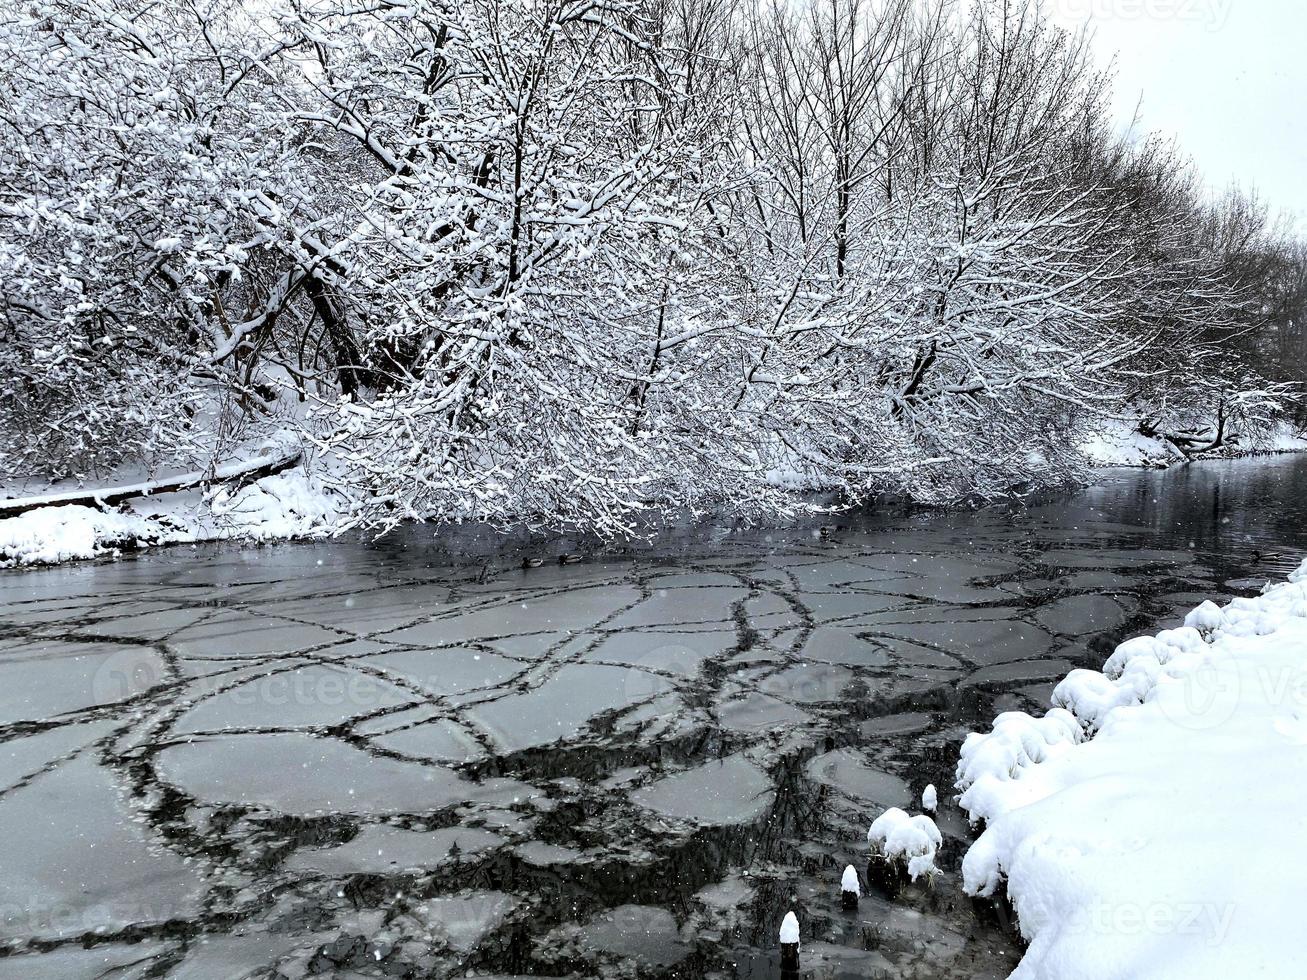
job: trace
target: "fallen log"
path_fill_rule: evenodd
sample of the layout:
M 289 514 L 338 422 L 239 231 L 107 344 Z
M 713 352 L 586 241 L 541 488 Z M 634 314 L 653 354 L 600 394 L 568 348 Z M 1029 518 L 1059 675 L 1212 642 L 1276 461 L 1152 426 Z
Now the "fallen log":
M 37 496 L 0 500 L 0 518 L 10 517 L 35 509 L 48 506 L 75 505 L 107 507 L 135 498 L 182 491 L 208 485 L 237 481 L 242 485 L 282 472 L 298 463 L 303 455 L 299 449 L 273 456 L 261 457 L 220 466 L 210 470 L 197 470 L 170 477 L 133 484 L 102 488 L 82 489 Z

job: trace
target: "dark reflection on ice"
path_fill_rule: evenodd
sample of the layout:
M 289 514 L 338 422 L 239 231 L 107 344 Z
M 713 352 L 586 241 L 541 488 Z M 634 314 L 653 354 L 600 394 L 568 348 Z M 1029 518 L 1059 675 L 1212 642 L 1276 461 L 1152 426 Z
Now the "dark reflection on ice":
M 776 977 L 776 928 L 789 907 L 801 913 L 805 967 L 820 977 L 1004 977 L 1020 954 L 1015 938 L 961 896 L 956 872 L 969 830 L 947 794 L 959 739 L 1001 709 L 1042 707 L 1054 682 L 1074 666 L 1097 666 L 1125 634 L 1159 627 L 1210 594 L 1253 589 L 1295 566 L 1307 542 L 1307 459 L 1198 464 L 1166 473 L 1118 472 L 1080 496 L 1020 511 L 938 515 L 842 515 L 836 531 L 679 527 L 649 545 L 600 549 L 576 542 L 505 541 L 469 530 L 432 539 L 429 529 L 409 529 L 377 542 L 173 550 L 112 564 L 7 574 L 0 578 L 0 787 L 0 977 L 608 976 Z M 865 894 L 856 913 L 839 910 L 840 870 L 866 867 L 865 828 L 886 805 L 912 807 L 928 782 L 941 788 L 942 877 L 889 895 Z M 581 549 L 587 562 L 522 569 L 522 555 Z

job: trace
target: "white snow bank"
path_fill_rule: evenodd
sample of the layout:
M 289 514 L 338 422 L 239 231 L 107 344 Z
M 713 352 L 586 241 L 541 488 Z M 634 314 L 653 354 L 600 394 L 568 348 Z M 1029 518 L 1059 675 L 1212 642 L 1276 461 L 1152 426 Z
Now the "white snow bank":
M 214 527 L 212 536 L 263 539 L 293 538 L 321 534 L 342 513 L 343 501 L 337 494 L 327 491 L 301 469 L 297 468 L 265 478 L 234 493 L 222 486 L 208 500 L 209 523 Z
M 1093 428 L 1077 439 L 1077 448 L 1095 466 L 1163 466 L 1184 461 L 1185 457 L 1177 448 L 1166 440 L 1141 434 L 1134 423 L 1116 419 L 1105 419 L 1094 422 Z M 1275 453 L 1307 451 L 1307 436 L 1299 432 L 1288 422 L 1280 422 L 1273 429 L 1242 441 L 1238 446 L 1226 445 L 1226 451 Z
M 1085 435 L 1078 443 L 1079 450 L 1093 465 L 1110 466 L 1152 466 L 1171 463 L 1183 459 L 1183 455 L 1162 440 L 1144 436 L 1132 425 L 1122 420 L 1106 419 L 1096 425 L 1093 431 Z
M 225 485 L 203 497 L 198 489 L 132 501 L 126 510 L 100 509 L 79 505 L 43 506 L 0 521 L 0 567 L 56 563 L 113 554 L 127 547 L 144 547 L 152 544 L 223 539 L 285 539 L 325 535 L 344 508 L 343 500 L 296 468 L 257 481 L 234 492 Z
M 247 459 L 240 459 L 215 467 L 211 470 L 196 470 L 167 477 L 94 488 L 94 503 L 102 504 L 124 498 L 147 497 L 152 494 L 185 490 L 216 481 L 236 479 L 268 466 L 271 460 L 289 464 L 299 459 L 302 451 L 284 434 L 279 434 L 261 444 L 258 448 L 259 454 Z M 0 499 L 0 514 L 34 506 L 85 505 L 89 495 L 87 489 L 76 489 L 30 496 L 19 494 L 17 499 Z
M 867 834 L 868 843 L 888 859 L 906 859 L 909 876 L 914 881 L 922 875 L 936 871 L 935 858 L 942 841 L 942 836 L 933 820 L 927 815 L 910 816 L 904 811 L 896 807 L 891 807 L 874 820 Z
M 24 564 L 49 564 L 94 557 L 131 545 L 156 543 L 167 540 L 185 540 L 176 529 L 161 522 L 130 514 L 72 505 L 34 509 L 18 517 L 0 520 L 0 566 Z
M 1307 433 L 1301 432 L 1287 422 L 1280 422 L 1266 440 L 1265 450 L 1272 452 L 1300 452 L 1307 451 Z
M 1101 672 L 1075 670 L 1055 689 L 1055 706 L 1042 719 L 1011 712 L 998 717 L 990 734 L 967 737 L 956 777 L 962 805 L 987 827 L 963 860 L 964 885 L 971 894 L 992 895 L 1004 881 L 1030 947 L 1013 977 L 1045 980 L 1132 977 L 1226 980 L 1246 976 L 1301 976 L 1301 869 L 1307 866 L 1307 594 L 1307 562 L 1289 580 L 1257 597 L 1235 599 L 1222 609 L 1209 601 L 1190 614 L 1183 628 L 1131 640 L 1118 647 Z

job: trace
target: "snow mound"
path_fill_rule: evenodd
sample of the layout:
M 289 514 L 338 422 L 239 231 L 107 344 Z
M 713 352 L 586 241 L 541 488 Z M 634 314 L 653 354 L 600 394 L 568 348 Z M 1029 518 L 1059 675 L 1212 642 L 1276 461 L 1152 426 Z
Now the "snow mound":
M 1080 669 L 1074 670 L 1053 690 L 1053 704 L 1068 710 L 1089 735 L 1097 732 L 1110 712 L 1120 706 L 1143 703 L 1154 689 L 1162 676 L 1184 676 L 1206 652 L 1203 637 L 1192 624 L 1179 629 L 1163 631 L 1154 637 L 1138 637 L 1121 644 L 1105 663 L 1102 672 Z M 1205 612 L 1194 621 L 1209 622 L 1209 615 Z M 1208 601 L 1204 606 L 1216 607 Z
M 910 816 L 904 811 L 896 807 L 891 807 L 874 820 L 867 834 L 868 843 L 889 860 L 906 859 L 909 876 L 914 880 L 925 874 L 936 871 L 935 858 L 942 841 L 942 836 L 933 820 L 927 815 Z
M 0 568 L 21 565 L 50 564 L 79 559 L 88 559 L 115 552 L 123 548 L 185 539 L 178 531 L 162 522 L 143 518 L 134 514 L 100 510 L 79 504 L 38 508 L 14 517 L 0 520 Z
M 0 521 L 0 567 L 57 563 L 116 554 L 123 550 L 158 544 L 212 540 L 265 540 L 304 538 L 329 534 L 346 507 L 345 500 L 296 467 L 242 486 L 220 485 L 205 494 L 198 488 L 137 498 L 120 510 L 102 509 L 76 504 L 41 506 Z
M 1093 465 L 1106 466 L 1153 466 L 1170 463 L 1182 458 L 1178 452 L 1160 439 L 1141 434 L 1134 425 L 1121 420 L 1105 419 L 1098 423 L 1093 430 L 1079 440 L 1077 448 Z
M 339 515 L 341 507 L 338 496 L 327 492 L 301 469 L 296 468 L 264 478 L 233 493 L 226 487 L 220 487 L 207 503 L 214 525 L 226 532 L 215 536 L 233 536 L 251 539 L 299 538 L 322 534 Z
M 963 859 L 964 888 L 972 895 L 992 896 L 1005 884 L 1029 948 L 1013 978 L 1148 977 L 1152 980 L 1225 980 L 1228 976 L 1299 976 L 1297 905 L 1299 869 L 1307 860 L 1307 786 L 1300 777 L 1307 762 L 1307 562 L 1284 583 L 1221 607 L 1206 601 L 1187 617 L 1185 627 L 1123 642 L 1100 671 L 1075 670 L 1056 687 L 1053 708 L 1040 719 L 1021 713 L 1000 714 L 991 732 L 967 737 L 956 774 L 963 807 L 986 828 Z

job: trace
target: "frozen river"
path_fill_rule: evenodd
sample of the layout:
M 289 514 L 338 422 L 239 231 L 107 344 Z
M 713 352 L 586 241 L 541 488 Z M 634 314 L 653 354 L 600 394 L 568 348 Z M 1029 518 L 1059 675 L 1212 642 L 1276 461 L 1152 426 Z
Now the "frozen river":
M 1044 706 L 1054 681 L 1075 666 L 1096 666 L 1125 635 L 1166 625 L 1207 596 L 1250 591 L 1296 566 L 1307 545 L 1307 457 L 1279 457 L 1155 472 L 1116 472 L 1080 496 L 1014 513 L 843 516 L 825 537 L 812 526 L 768 531 L 713 528 L 670 533 L 647 548 L 588 552 L 582 563 L 522 568 L 525 554 L 555 555 L 558 547 L 496 552 L 471 532 L 438 550 L 428 529 L 410 529 L 380 541 L 169 550 L 106 564 L 0 574 L 0 948 L 1 978 L 602 976 L 758 978 L 776 976 L 775 932 L 787 908 L 800 912 L 805 966 L 821 977 L 1006 977 L 1021 952 L 1013 936 L 975 914 L 955 874 L 969 833 L 948 794 L 959 740 L 1001 710 Z M 928 782 L 940 786 L 943 876 L 841 913 L 837 885 L 846 862 L 865 867 L 865 829 L 886 805 L 913 806 Z

